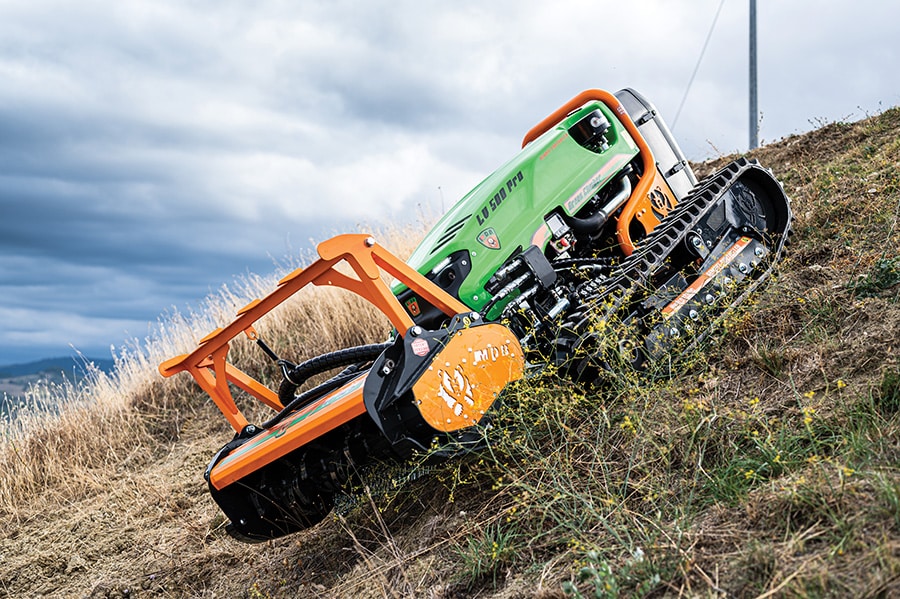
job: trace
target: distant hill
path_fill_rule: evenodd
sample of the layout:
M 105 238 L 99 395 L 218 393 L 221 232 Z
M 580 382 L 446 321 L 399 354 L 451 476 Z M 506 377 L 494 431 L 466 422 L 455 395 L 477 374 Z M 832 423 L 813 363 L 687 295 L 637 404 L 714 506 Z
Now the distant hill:
M 109 373 L 112 369 L 115 362 L 111 359 L 85 358 L 71 357 L 61 357 L 47 358 L 27 363 L 0 365 L 0 378 L 13 378 L 49 372 L 55 373 L 61 371 L 67 374 L 73 371 L 76 375 L 84 373 L 85 364 L 92 364 L 102 371 Z
M 33 385 L 42 383 L 61 384 L 65 382 L 76 383 L 85 378 L 89 364 L 106 373 L 110 373 L 114 366 L 114 361 L 110 359 L 94 359 L 71 356 L 65 357 L 46 358 L 32 362 L 0 366 L 0 415 L 5 415 L 9 413 L 9 406 L 13 405 L 26 395 L 27 390 Z

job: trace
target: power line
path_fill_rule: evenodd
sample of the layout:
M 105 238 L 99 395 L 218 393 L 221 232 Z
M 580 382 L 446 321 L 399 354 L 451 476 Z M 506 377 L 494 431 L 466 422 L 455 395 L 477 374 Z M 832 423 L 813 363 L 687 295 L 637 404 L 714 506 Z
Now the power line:
M 758 140 L 759 124 L 758 120 L 757 55 L 756 0 L 750 0 L 749 47 L 749 149 L 752 150 L 758 147 Z
M 671 128 L 674 130 L 686 100 L 695 78 L 712 35 L 717 23 L 720 13 L 726 0 L 721 0 L 703 45 L 699 56 L 688 83 L 680 104 L 673 120 Z

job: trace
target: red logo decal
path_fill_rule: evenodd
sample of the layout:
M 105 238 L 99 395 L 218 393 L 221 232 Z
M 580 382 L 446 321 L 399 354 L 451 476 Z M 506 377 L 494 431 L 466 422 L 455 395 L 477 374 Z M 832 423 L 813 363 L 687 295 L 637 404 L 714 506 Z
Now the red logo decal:
M 495 249 L 499 250 L 501 248 L 500 241 L 494 229 L 492 227 L 486 229 L 480 233 L 477 239 L 481 244 L 490 249 Z

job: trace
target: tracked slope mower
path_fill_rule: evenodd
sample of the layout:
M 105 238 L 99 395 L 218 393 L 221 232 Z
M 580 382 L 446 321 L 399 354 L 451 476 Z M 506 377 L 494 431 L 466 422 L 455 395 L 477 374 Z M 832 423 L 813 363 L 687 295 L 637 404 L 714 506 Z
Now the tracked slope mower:
M 367 235 L 341 235 L 318 245 L 318 260 L 285 276 L 271 294 L 246 305 L 231 324 L 206 336 L 195 350 L 160 365 L 164 377 L 187 370 L 225 415 L 236 434 L 211 460 L 205 475 L 212 496 L 230 520 L 228 531 L 236 538 L 250 542 L 271 539 L 309 527 L 327 516 L 353 473 L 375 459 L 404 457 L 435 447 L 477 448 L 492 407 L 508 384 L 545 365 L 553 365 L 576 381 L 595 381 L 616 364 L 643 370 L 671 351 L 698 343 L 733 308 L 765 281 L 782 255 L 791 231 L 791 206 L 776 178 L 753 161 L 737 160 L 699 183 L 655 107 L 630 88 L 613 94 L 600 90 L 585 90 L 527 132 L 522 150 L 454 205 L 425 237 L 408 261 L 401 261 Z M 343 349 L 295 365 L 281 359 L 259 339 L 253 324 L 308 284 L 347 289 L 375 305 L 389 319 L 394 331 L 384 343 Z M 227 361 L 230 343 L 244 333 L 279 363 L 284 378 L 277 390 L 267 387 Z M 234 389 L 262 402 L 274 410 L 268 422 L 250 423 L 235 403 Z M 308 379 L 337 371 L 332 377 L 306 390 Z

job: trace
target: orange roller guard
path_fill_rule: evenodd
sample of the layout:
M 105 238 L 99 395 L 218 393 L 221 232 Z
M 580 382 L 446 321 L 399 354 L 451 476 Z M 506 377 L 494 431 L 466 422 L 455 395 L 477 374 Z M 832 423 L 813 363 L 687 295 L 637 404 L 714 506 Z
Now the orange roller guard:
M 506 327 L 498 324 L 490 324 L 461 330 L 454 334 L 447 344 L 413 387 L 413 394 L 422 417 L 431 427 L 444 432 L 456 431 L 478 423 L 507 384 L 522 377 L 524 370 L 524 360 L 523 351 L 518 341 Z

